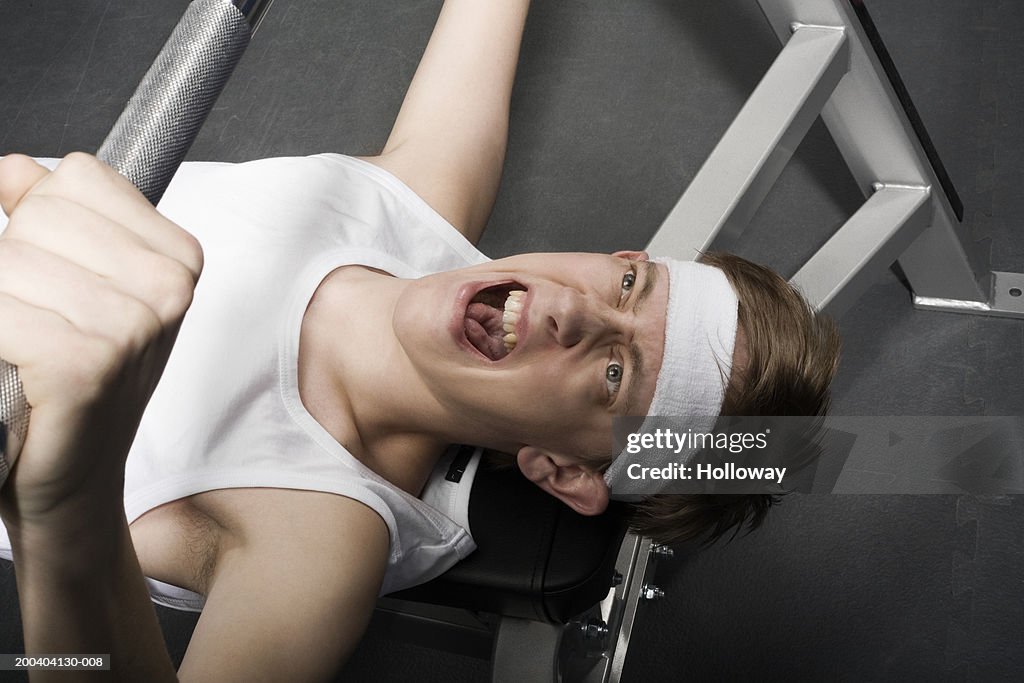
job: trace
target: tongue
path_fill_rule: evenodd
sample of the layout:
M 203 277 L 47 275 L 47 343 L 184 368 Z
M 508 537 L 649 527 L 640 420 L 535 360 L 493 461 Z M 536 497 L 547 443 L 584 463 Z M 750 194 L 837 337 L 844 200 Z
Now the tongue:
M 471 344 L 487 357 L 492 360 L 499 360 L 509 354 L 503 343 L 504 331 L 502 325 L 502 311 L 498 309 L 483 303 L 473 303 L 468 307 L 466 317 L 464 321 L 464 327 L 467 337 Z

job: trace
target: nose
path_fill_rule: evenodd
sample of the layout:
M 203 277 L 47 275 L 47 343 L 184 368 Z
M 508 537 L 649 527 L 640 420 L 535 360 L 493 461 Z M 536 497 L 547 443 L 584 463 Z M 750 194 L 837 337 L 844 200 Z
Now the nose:
M 592 342 L 600 341 L 607 335 L 614 334 L 613 309 L 584 295 L 572 288 L 564 287 L 553 298 L 547 316 L 549 329 L 552 336 L 559 345 L 567 348 L 572 347 L 585 340 Z

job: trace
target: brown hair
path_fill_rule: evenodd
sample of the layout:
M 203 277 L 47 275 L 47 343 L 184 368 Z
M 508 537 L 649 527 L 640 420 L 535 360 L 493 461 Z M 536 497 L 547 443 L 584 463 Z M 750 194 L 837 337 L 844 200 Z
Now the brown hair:
M 721 415 L 768 416 L 799 415 L 824 416 L 830 401 L 829 386 L 838 365 L 840 339 L 834 322 L 829 318 L 816 314 L 799 292 L 772 270 L 731 254 L 714 252 L 704 254 L 700 261 L 723 270 L 738 295 L 738 327 L 745 340 L 746 360 L 733 368 L 725 393 Z M 709 545 L 733 528 L 733 537 L 745 526 L 751 531 L 761 525 L 769 508 L 778 502 L 778 497 L 765 494 L 749 495 L 653 495 L 632 506 L 631 526 L 634 531 L 664 544 L 700 538 Z

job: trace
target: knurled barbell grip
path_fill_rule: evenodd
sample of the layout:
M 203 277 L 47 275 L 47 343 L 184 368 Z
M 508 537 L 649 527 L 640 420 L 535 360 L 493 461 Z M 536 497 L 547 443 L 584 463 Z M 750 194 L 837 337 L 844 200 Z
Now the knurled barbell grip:
M 272 0 L 193 0 L 98 151 L 97 157 L 131 180 L 154 206 L 158 203 L 246 47 L 252 34 Z M 6 480 L 9 472 L 24 443 L 28 429 L 30 412 L 16 367 L 0 359 L 0 487 Z

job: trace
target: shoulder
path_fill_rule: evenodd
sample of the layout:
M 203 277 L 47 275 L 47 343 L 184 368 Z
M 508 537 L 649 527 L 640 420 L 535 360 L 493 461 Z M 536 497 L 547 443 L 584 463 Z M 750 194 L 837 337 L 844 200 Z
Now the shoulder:
M 409 230 L 417 227 L 425 229 L 417 238 L 436 242 L 449 252 L 450 263 L 443 265 L 444 269 L 477 264 L 489 260 L 475 246 L 479 240 L 482 230 L 469 224 L 458 210 L 453 214 L 445 209 L 449 203 L 445 201 L 450 193 L 428 192 L 422 183 L 416 183 L 417 174 L 411 172 L 402 162 L 400 154 L 393 153 L 372 157 L 348 158 L 349 162 L 359 164 L 362 171 L 372 177 L 401 208 L 404 220 L 397 222 L 406 237 Z
M 184 679 L 195 673 L 216 680 L 242 679 L 252 674 L 269 679 L 317 679 L 330 676 L 354 647 L 371 615 L 388 562 L 388 534 L 385 523 L 373 510 L 355 500 L 333 495 L 268 489 L 235 506 L 235 511 L 250 517 L 244 524 L 230 518 L 223 519 L 227 527 L 210 583 L 207 601 L 181 670 Z M 223 655 L 240 652 L 248 653 L 241 660 Z
M 213 519 L 228 545 L 239 548 L 266 550 L 277 547 L 291 547 L 313 544 L 322 547 L 332 544 L 345 545 L 347 539 L 355 535 L 382 535 L 386 544 L 388 537 L 387 525 L 377 512 L 365 504 L 353 499 L 333 493 L 303 490 L 268 488 L 214 490 L 196 499 L 196 505 Z

